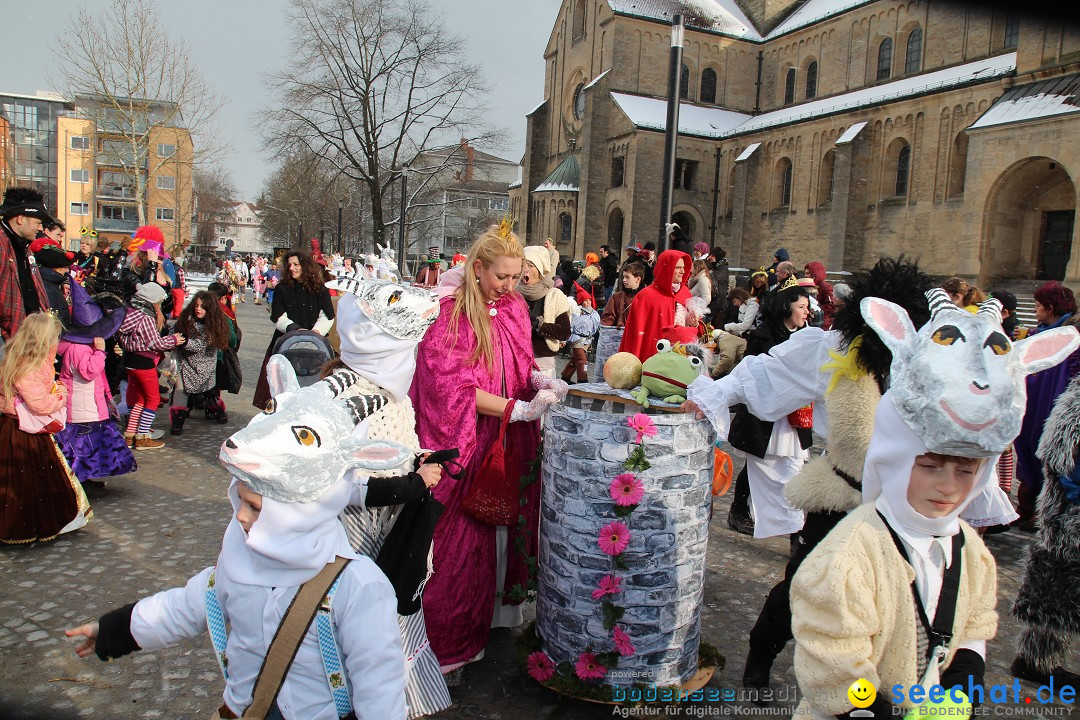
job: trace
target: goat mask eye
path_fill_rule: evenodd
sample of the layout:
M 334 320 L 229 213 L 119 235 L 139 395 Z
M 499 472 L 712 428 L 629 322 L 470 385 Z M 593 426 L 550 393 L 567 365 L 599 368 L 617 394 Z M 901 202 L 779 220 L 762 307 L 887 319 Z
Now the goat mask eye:
M 992 349 L 995 355 L 1001 356 L 1010 352 L 1011 346 L 1007 338 L 1004 334 L 997 332 L 992 332 L 987 338 L 983 347 L 988 347 Z
M 940 345 L 947 346 L 953 345 L 957 340 L 966 341 L 965 337 L 958 327 L 951 325 L 945 325 L 935 330 L 931 338 L 934 342 Z
M 320 447 L 321 443 L 319 436 L 312 429 L 305 426 L 296 426 L 291 429 L 298 442 L 302 445 L 309 447 L 311 446 Z

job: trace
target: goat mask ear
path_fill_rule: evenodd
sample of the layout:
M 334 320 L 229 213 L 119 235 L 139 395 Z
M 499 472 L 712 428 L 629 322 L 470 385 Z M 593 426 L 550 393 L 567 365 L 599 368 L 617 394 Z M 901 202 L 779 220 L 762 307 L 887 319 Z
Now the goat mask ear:
M 876 332 L 895 357 L 899 349 L 912 343 L 916 335 L 916 331 L 906 311 L 898 305 L 881 298 L 873 297 L 865 297 L 860 304 L 860 311 L 869 326 Z
M 1058 365 L 1080 346 L 1080 334 L 1073 327 L 1060 327 L 1047 330 L 1015 343 L 1013 351 L 1018 359 L 1017 365 L 1023 374 L 1031 374 Z
M 363 472 L 369 472 L 389 470 L 400 467 L 413 457 L 413 452 L 404 446 L 392 442 L 380 440 L 366 440 L 349 437 L 340 442 L 340 446 L 348 458 L 347 462 L 350 468 Z
M 300 389 L 293 367 L 283 355 L 272 355 L 267 363 L 266 374 L 272 397 L 287 392 L 293 392 Z

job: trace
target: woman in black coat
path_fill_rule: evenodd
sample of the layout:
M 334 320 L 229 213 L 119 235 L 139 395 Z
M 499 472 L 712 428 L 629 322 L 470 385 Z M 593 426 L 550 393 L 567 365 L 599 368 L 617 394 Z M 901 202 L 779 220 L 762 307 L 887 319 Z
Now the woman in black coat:
M 253 404 L 258 409 L 263 410 L 271 397 L 266 375 L 266 366 L 279 338 L 287 332 L 298 329 L 309 329 L 325 336 L 332 328 L 335 315 L 330 293 L 323 283 L 321 268 L 314 262 L 309 254 L 301 250 L 292 250 L 283 256 L 280 261 L 283 267 L 282 277 L 275 289 L 271 312 L 271 320 L 275 326 L 275 331 L 269 345 L 261 368 Z

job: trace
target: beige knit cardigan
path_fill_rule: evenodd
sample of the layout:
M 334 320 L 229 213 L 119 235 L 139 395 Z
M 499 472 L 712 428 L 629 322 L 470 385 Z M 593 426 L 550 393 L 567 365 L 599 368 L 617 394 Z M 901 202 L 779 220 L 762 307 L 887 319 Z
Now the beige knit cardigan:
M 846 691 L 855 680 L 863 677 L 888 699 L 893 685 L 902 684 L 905 689 L 905 708 L 913 707 L 906 697 L 907 688 L 918 683 L 916 657 L 916 612 L 911 589 L 915 573 L 898 552 L 886 526 L 871 503 L 856 508 L 830 532 L 801 565 L 791 584 L 792 627 L 796 643 L 794 668 L 803 698 L 797 718 L 814 713 L 831 716 L 853 710 Z M 993 638 L 997 629 L 995 561 L 973 528 L 961 522 L 965 541 L 953 633 L 943 669 L 947 668 L 960 644 Z

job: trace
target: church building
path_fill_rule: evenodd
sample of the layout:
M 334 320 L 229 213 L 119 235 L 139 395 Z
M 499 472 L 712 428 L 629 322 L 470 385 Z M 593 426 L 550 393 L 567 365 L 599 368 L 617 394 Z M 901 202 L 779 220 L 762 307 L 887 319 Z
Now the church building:
M 672 16 L 680 12 L 686 23 L 673 213 L 692 241 L 723 246 L 733 266 L 754 267 L 771 262 L 777 248 L 786 247 L 797 266 L 819 259 L 831 270 L 858 270 L 884 255 L 909 254 L 934 275 L 964 275 L 986 288 L 1002 282 L 1053 278 L 1080 282 L 1080 231 L 1075 222 L 1080 148 L 1080 27 L 1054 17 L 1024 14 L 1024 4 L 1001 6 L 945 0 L 564 0 L 545 51 L 544 101 L 528 115 L 522 183 L 511 190 L 511 209 L 530 245 L 551 237 L 561 254 L 578 258 L 606 243 L 614 249 L 659 238 Z

